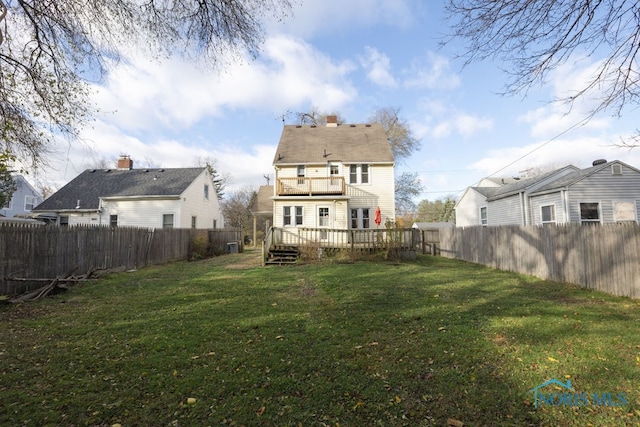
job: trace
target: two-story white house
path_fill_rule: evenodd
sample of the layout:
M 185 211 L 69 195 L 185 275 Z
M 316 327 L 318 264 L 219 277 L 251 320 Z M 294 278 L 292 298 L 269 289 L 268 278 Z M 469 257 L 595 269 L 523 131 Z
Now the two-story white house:
M 273 193 L 273 225 L 281 234 L 283 240 L 298 238 L 300 230 L 311 228 L 321 230 L 313 238 L 319 240 L 331 240 L 331 230 L 351 230 L 384 229 L 386 222 L 395 220 L 394 181 L 394 158 L 383 127 L 379 124 L 337 124 L 336 116 L 328 116 L 327 126 L 299 125 L 285 125 L 274 157 L 275 181 Z
M 129 226 L 151 228 L 180 228 L 211 229 L 224 228 L 224 220 L 211 176 L 205 167 L 191 168 L 152 168 L 134 169 L 132 160 L 126 156 L 119 158 L 117 169 L 92 169 L 86 170 L 34 209 L 33 213 L 47 213 L 57 216 L 57 221 L 60 226 L 76 225 Z

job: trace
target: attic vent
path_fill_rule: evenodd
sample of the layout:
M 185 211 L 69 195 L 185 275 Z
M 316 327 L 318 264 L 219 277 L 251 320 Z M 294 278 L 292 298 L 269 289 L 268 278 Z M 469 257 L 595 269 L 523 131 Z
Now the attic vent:
M 163 172 L 166 170 L 162 169 L 159 169 L 158 172 Z
M 303 126 L 300 125 L 296 125 L 296 128 L 300 128 Z
M 97 170 L 94 169 L 90 170 L 90 173 L 95 173 L 96 171 Z
M 618 164 L 613 164 L 612 166 L 611 164 L 612 174 L 615 175 L 622 175 L 622 165 Z
M 592 162 L 592 166 L 595 166 L 607 163 L 607 160 L 605 159 L 597 159 Z
M 109 173 L 111 170 L 110 169 L 106 169 L 105 172 L 105 173 Z
M 309 126 L 312 128 L 316 128 L 318 126 L 314 125 Z
M 356 125 L 355 124 L 351 124 L 350 127 L 356 127 Z
M 364 126 L 368 127 L 371 127 L 371 124 L 367 124 Z
M 149 171 L 149 169 L 144 169 L 143 172 L 148 173 Z

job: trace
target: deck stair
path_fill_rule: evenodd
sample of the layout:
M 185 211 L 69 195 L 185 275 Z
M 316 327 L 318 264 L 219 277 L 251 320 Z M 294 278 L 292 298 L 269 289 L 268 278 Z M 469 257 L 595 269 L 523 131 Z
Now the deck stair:
M 265 264 L 270 265 L 274 265 L 295 264 L 299 257 L 299 250 L 294 246 L 273 246 L 269 251 L 265 260 Z

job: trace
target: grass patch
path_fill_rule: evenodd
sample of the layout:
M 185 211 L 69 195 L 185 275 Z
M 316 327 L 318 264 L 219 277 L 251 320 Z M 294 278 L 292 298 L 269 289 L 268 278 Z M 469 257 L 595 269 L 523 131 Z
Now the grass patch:
M 0 308 L 0 425 L 120 425 L 187 426 L 225 425 L 268 426 L 443 426 L 451 417 L 471 426 L 526 425 L 633 425 L 639 423 L 640 307 L 638 302 L 449 259 L 419 256 L 415 263 L 318 263 L 285 267 L 259 267 L 259 254 L 249 251 L 204 261 L 175 264 L 115 275 L 75 287 L 69 292 L 29 304 Z M 570 380 L 577 393 L 624 393 L 626 405 L 534 406 L 533 388 L 549 379 Z M 546 393 L 563 392 L 550 386 Z

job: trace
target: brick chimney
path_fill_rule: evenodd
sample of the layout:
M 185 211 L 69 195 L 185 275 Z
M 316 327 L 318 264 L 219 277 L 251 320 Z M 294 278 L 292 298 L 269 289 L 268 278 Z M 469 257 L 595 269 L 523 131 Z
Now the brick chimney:
M 337 117 L 336 115 L 328 115 L 326 119 L 326 126 L 329 127 L 336 127 L 338 126 Z
M 122 170 L 131 170 L 133 167 L 133 161 L 130 157 L 129 155 L 121 155 L 118 161 L 117 165 L 117 169 Z

